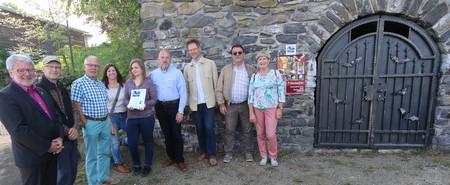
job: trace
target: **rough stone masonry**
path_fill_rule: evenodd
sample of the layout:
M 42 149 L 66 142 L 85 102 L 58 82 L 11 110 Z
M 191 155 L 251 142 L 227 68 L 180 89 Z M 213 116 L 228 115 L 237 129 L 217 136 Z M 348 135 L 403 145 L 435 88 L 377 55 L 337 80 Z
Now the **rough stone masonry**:
M 346 25 L 359 18 L 371 15 L 380 14 L 393 15 L 417 22 L 431 35 L 439 46 L 441 51 L 441 67 L 442 79 L 439 85 L 439 92 L 436 109 L 436 117 L 434 125 L 435 131 L 433 146 L 437 148 L 450 149 L 450 82 L 449 78 L 450 50 L 450 23 L 449 0 L 298 0 L 139 0 L 141 7 L 140 13 L 142 21 L 141 27 L 144 52 L 143 57 L 149 69 L 156 67 L 158 52 L 162 49 L 170 50 L 174 59 L 174 65 L 180 69 L 191 60 L 186 51 L 185 43 L 190 39 L 195 38 L 201 41 L 204 56 L 215 61 L 219 71 L 225 65 L 231 62 L 230 47 L 235 44 L 243 45 L 247 54 L 246 59 L 247 63 L 255 64 L 255 55 L 262 50 L 266 50 L 272 55 L 271 68 L 275 68 L 275 56 L 284 55 L 286 44 L 296 44 L 298 54 L 304 54 L 307 58 L 306 93 L 301 95 L 288 96 L 282 119 L 279 122 L 277 133 L 280 151 L 307 152 L 313 152 L 315 115 L 316 59 L 321 48 L 333 34 Z M 183 125 L 183 134 L 185 141 L 185 151 L 197 150 L 198 145 L 195 133 L 195 125 L 190 116 L 186 116 Z M 223 149 L 224 120 L 217 110 L 216 119 L 216 131 L 219 151 Z M 236 147 L 240 149 L 240 128 L 238 124 L 237 133 Z M 163 145 L 161 130 L 157 130 L 157 141 Z

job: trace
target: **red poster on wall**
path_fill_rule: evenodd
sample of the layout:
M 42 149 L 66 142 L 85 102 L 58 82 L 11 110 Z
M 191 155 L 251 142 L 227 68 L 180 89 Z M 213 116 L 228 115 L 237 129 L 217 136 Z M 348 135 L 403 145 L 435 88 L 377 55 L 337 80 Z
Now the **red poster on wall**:
M 305 55 L 288 55 L 284 56 L 278 56 L 277 61 L 277 68 L 282 75 L 286 83 L 286 95 L 295 95 L 305 93 L 305 84 L 306 62 Z

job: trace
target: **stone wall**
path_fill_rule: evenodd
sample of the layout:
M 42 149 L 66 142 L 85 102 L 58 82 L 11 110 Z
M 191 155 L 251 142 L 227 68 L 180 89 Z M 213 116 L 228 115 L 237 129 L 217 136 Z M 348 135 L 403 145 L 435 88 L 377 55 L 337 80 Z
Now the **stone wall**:
M 449 4 L 447 0 L 333 0 L 140 0 L 143 33 L 141 37 L 144 42 L 143 46 L 145 50 L 143 56 L 150 69 L 157 66 L 156 60 L 158 53 L 162 48 L 170 50 L 174 58 L 174 64 L 181 69 L 191 60 L 184 45 L 188 40 L 194 38 L 200 40 L 204 56 L 215 61 L 219 71 L 225 65 L 231 62 L 230 47 L 235 44 L 242 44 L 246 52 L 246 62 L 255 65 L 255 55 L 262 50 L 267 50 L 271 55 L 272 59 L 271 68 L 275 67 L 274 57 L 285 54 L 285 44 L 297 44 L 297 54 L 304 54 L 307 58 L 307 81 L 305 94 L 287 97 L 287 102 L 277 129 L 278 142 L 280 151 L 307 152 L 313 151 L 315 114 L 316 58 L 321 48 L 334 33 L 347 24 L 359 18 L 376 14 L 386 14 L 395 15 L 414 21 L 422 26 L 433 36 L 440 47 L 442 54 L 442 70 L 443 76 L 440 87 L 439 101 L 436 111 L 436 134 L 434 146 L 450 148 L 450 79 L 449 74 L 450 54 L 450 25 Z M 190 118 L 183 126 L 186 150 L 196 150 L 198 146 L 195 134 L 195 126 Z M 218 142 L 218 149 L 223 150 L 223 140 L 221 136 L 224 132 L 224 122 L 220 114 L 216 114 L 216 119 Z M 240 142 L 240 136 L 236 144 L 239 150 Z

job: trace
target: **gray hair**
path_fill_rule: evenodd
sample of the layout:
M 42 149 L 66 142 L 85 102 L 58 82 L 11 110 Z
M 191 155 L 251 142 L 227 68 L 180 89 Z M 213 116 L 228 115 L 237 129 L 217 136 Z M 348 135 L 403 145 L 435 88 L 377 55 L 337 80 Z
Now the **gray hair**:
M 31 63 L 33 66 L 34 69 L 34 63 L 28 56 L 20 54 L 14 54 L 12 55 L 11 56 L 7 58 L 6 62 L 6 66 L 7 70 L 12 70 L 12 68 L 16 61 L 21 61 L 25 63 Z
M 257 60 L 261 57 L 267 57 L 265 58 L 270 59 L 270 54 L 269 54 L 265 51 L 261 51 L 257 54 L 256 59 Z
M 96 60 L 99 61 L 97 57 L 95 56 L 89 55 L 91 56 L 87 56 L 84 60 L 84 64 L 87 64 L 88 59 L 90 59 L 91 58 Z

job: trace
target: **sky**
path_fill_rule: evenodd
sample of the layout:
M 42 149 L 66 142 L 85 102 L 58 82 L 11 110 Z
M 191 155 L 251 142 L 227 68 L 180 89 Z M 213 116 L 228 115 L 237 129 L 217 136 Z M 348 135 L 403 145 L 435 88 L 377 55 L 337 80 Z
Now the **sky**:
M 105 34 L 101 34 L 101 30 L 99 29 L 99 25 L 97 25 L 93 23 L 89 24 L 85 23 L 83 18 L 80 18 L 76 16 L 72 16 L 68 18 L 69 25 L 70 27 L 85 31 L 92 35 L 92 36 L 89 41 L 88 40 L 90 46 L 95 46 L 100 44 L 108 40 L 108 38 Z M 39 14 L 38 10 L 32 7 L 36 4 L 29 2 L 36 1 L 37 1 L 42 5 L 48 4 L 48 1 L 44 0 L 0 0 L 0 5 L 5 2 L 7 3 L 11 3 L 15 4 L 20 8 L 24 10 L 27 14 L 35 15 Z M 65 20 L 64 22 L 64 26 L 66 24 Z

